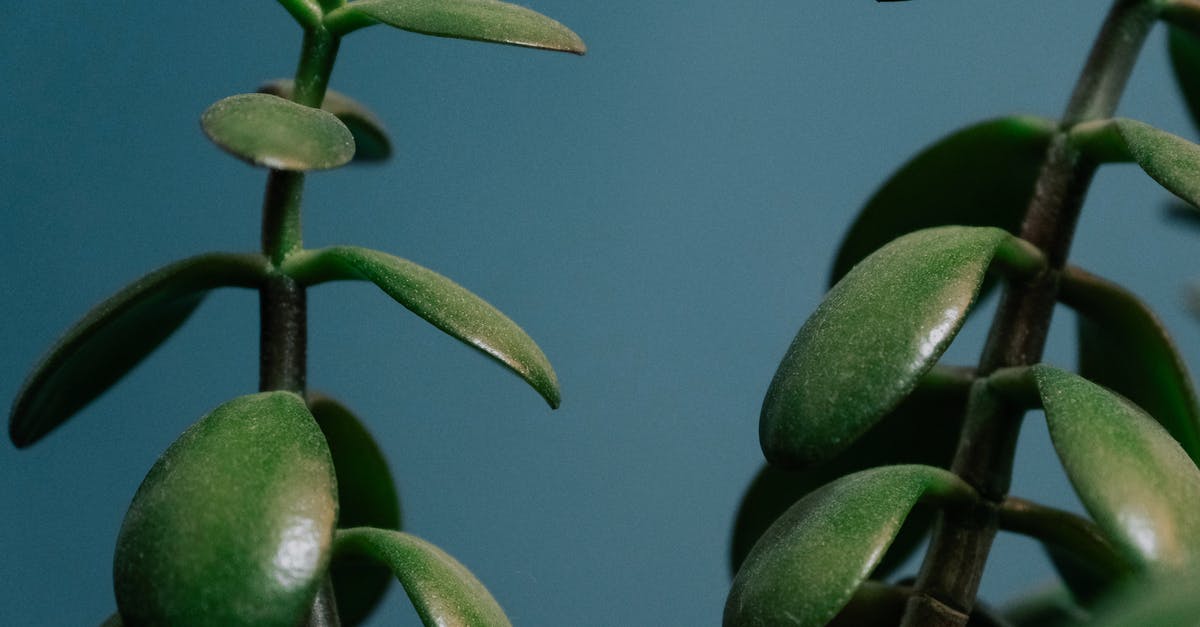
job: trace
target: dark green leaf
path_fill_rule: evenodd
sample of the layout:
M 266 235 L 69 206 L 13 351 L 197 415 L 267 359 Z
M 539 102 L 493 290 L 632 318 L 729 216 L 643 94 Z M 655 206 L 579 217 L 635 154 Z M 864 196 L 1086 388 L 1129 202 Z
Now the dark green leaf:
M 335 115 L 350 131 L 353 136 L 355 147 L 353 158 L 356 162 L 386 160 L 391 154 L 391 144 L 387 131 L 376 115 L 363 105 L 345 95 L 333 90 L 327 90 L 322 104 L 321 109 Z M 294 81 L 290 79 L 276 79 L 259 87 L 259 92 L 277 96 L 291 100 L 294 88 Z
M 269 392 L 237 398 L 218 407 L 187 430 L 154 465 L 134 497 L 119 534 L 114 562 L 114 583 L 119 612 L 128 623 L 142 625 L 240 625 L 293 627 L 307 615 L 328 565 L 337 511 L 334 471 L 324 438 L 300 396 L 288 392 Z
M 987 121 L 959 130 L 923 151 L 906 164 L 878 189 L 860 213 L 841 244 L 834 263 L 830 284 L 835 284 L 857 263 L 885 244 L 904 234 L 926 228 L 948 225 L 995 226 L 1017 234 L 1051 136 L 1057 127 L 1055 121 L 1033 116 L 1012 116 Z
M 1200 471 L 1170 435 L 1138 407 L 1102 387 L 1076 375 L 1041 364 L 1030 369 L 1044 407 L 1052 440 L 1068 476 L 1085 507 L 1126 560 L 1140 568 L 1155 571 L 1183 569 L 1200 563 L 1200 478 Z
M 121 618 L 119 614 L 115 613 L 103 622 L 100 627 L 123 627 L 123 623 Z
M 936 505 L 967 504 L 977 498 L 973 490 L 949 471 L 923 466 L 890 466 L 863 471 L 843 478 L 809 495 L 792 507 L 759 539 L 736 576 L 724 611 L 725 626 L 788 624 L 800 627 L 825 625 L 844 607 L 881 558 L 914 506 L 921 500 L 932 500 Z
M 1095 621 L 1086 624 L 1098 627 L 1194 627 L 1200 624 L 1200 597 L 1197 593 L 1197 583 L 1200 579 L 1200 572 L 1193 571 L 1173 577 L 1151 579 L 1133 586 L 1112 597 L 1100 608 L 1094 612 Z
M 560 393 L 556 376 L 549 362 L 534 341 L 517 325 L 489 304 L 444 276 L 406 260 L 377 251 L 351 246 L 338 246 L 302 252 L 291 256 L 284 263 L 283 271 L 306 286 L 333 280 L 365 280 L 374 283 L 395 300 L 446 333 L 474 347 L 507 367 L 531 385 L 553 408 L 560 404 Z
M 357 0 L 331 12 L 326 19 L 326 25 L 333 32 L 342 34 L 378 22 L 408 31 L 435 36 L 490 42 L 584 54 L 587 48 L 579 36 L 557 21 L 520 6 L 494 0 Z
M 366 526 L 397 530 L 401 527 L 401 513 L 396 488 L 382 452 L 366 428 L 348 409 L 328 397 L 312 394 L 309 399 L 309 407 L 328 443 L 336 473 L 339 509 L 339 528 Z M 331 571 L 341 623 L 347 627 L 359 624 L 367 618 L 383 597 L 391 580 L 391 573 L 385 568 L 357 557 L 333 560 Z
M 838 283 L 799 331 L 780 364 L 764 400 L 760 422 L 760 442 L 768 460 L 780 466 L 803 466 L 829 458 L 848 446 L 912 391 L 920 377 L 936 363 L 960 328 L 994 259 L 1003 268 L 1031 272 L 1040 267 L 1043 258 L 1027 244 L 995 227 L 939 227 L 905 235 L 872 254 Z
M 1079 625 L 1091 624 L 1089 613 L 1076 604 L 1071 592 L 1060 586 L 1039 591 L 1008 604 L 1002 612 L 1015 627 L 1072 627 Z
M 216 253 L 194 257 L 174 263 L 144 276 L 93 308 L 56 343 L 33 370 L 18 393 L 10 415 L 9 431 L 12 441 L 19 447 L 29 446 L 65 421 L 113 385 L 171 335 L 195 309 L 209 290 L 224 286 L 257 287 L 267 273 L 269 263 L 263 256 Z
M 510 622 L 489 592 L 463 565 L 437 547 L 419 538 L 402 532 L 367 528 L 339 530 L 337 535 L 336 550 L 338 556 L 351 555 L 363 556 L 388 566 L 403 586 L 425 626 L 455 625 L 478 627 L 509 626 Z
M 1168 44 L 1169 54 L 1176 81 L 1184 98 L 1194 124 L 1200 127 L 1200 38 L 1178 27 L 1173 26 L 1169 28 Z
M 350 161 L 355 152 L 354 139 L 349 129 L 333 114 L 268 94 L 257 93 L 231 96 L 212 105 L 201 115 L 201 126 L 208 137 L 220 147 L 235 156 L 254 165 L 289 171 L 323 170 L 338 167 Z
M 1127 397 L 1161 423 L 1190 455 L 1194 461 L 1200 462 L 1200 408 L 1187 367 L 1162 323 L 1146 304 L 1120 286 L 1075 268 L 1064 273 L 1060 291 L 1061 299 L 1079 313 L 1079 352 L 1080 374 Z
M 1152 178 L 1169 191 L 1193 205 L 1200 206 L 1200 177 L 1195 175 L 1200 165 L 1200 146 L 1137 120 L 1117 118 L 1081 124 L 1070 131 L 1070 137 L 1082 151 L 1095 161 L 1102 163 L 1131 161 L 1136 163 Z

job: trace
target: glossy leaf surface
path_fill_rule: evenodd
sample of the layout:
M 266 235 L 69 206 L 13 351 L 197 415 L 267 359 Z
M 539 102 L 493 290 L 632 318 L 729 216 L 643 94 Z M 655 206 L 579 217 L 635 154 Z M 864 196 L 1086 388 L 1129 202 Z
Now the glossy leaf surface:
M 1195 206 L 1200 207 L 1200 177 L 1195 175 L 1200 166 L 1200 146 L 1167 132 L 1136 120 L 1117 118 L 1082 124 L 1071 131 L 1071 139 L 1091 158 L 1101 163 L 1131 161 L 1137 163 L 1148 175 L 1173 194 Z
M 843 478 L 807 496 L 791 508 L 760 538 L 736 576 L 724 612 L 725 626 L 783 625 L 823 626 L 842 610 L 882 557 L 913 507 L 921 500 L 964 503 L 976 498 L 973 491 L 949 471 L 923 466 L 890 466 L 863 471 Z
M 1034 366 L 1031 371 L 1044 407 L 1051 438 L 1068 476 L 1086 509 L 1126 560 L 1140 568 L 1153 571 L 1174 570 L 1198 564 L 1200 548 L 1200 471 L 1174 439 L 1140 408 L 1100 386 L 1068 372 L 1047 366 Z
M 478 579 L 460 563 L 437 547 L 419 538 L 402 532 L 365 528 L 341 530 L 337 534 L 336 551 L 339 558 L 345 555 L 363 556 L 387 565 L 403 586 L 423 623 L 428 627 L 444 626 L 499 627 L 511 624 L 496 601 Z
M 328 563 L 337 511 L 334 471 L 325 440 L 301 397 L 288 392 L 270 392 L 241 397 L 223 404 L 188 429 L 157 461 L 136 493 L 119 534 L 114 562 L 114 581 L 118 608 L 127 623 L 143 625 L 244 625 L 293 627 L 307 615 Z
M 446 333 L 474 347 L 507 367 L 531 385 L 553 408 L 560 404 L 560 393 L 556 376 L 549 362 L 538 346 L 521 328 L 491 305 L 444 276 L 406 260 L 382 252 L 351 246 L 338 246 L 299 253 L 288 258 L 283 271 L 303 284 L 310 285 L 333 280 L 364 280 L 374 283 L 395 300 Z
M 201 126 L 207 136 L 222 149 L 253 165 L 292 171 L 322 170 L 338 167 L 350 161 L 356 151 L 352 133 L 335 115 L 322 110 L 304 106 L 274 95 L 256 93 L 231 96 L 214 103 L 201 115 Z
M 1194 461 L 1200 462 L 1200 409 L 1190 374 L 1184 361 L 1162 323 L 1144 302 L 1120 286 L 1072 267 L 1063 276 L 1060 298 L 1079 313 L 1078 325 L 1080 374 L 1086 378 L 1118 392 L 1149 413 L 1175 438 Z
M 957 131 L 924 150 L 907 163 L 878 189 L 859 214 L 839 247 L 831 275 L 831 285 L 836 283 L 857 263 L 884 245 L 901 235 L 926 228 L 949 225 L 994 226 L 1017 234 L 1051 136 L 1057 127 L 1054 121 L 1034 116 L 1012 116 L 982 122 Z
M 397 491 L 382 451 L 361 421 L 336 400 L 320 395 L 310 395 L 308 405 L 328 443 L 336 474 L 339 509 L 339 529 L 366 526 L 395 530 L 401 529 L 401 514 Z M 378 605 L 391 581 L 391 573 L 385 568 L 356 556 L 333 560 L 331 570 L 339 614 L 343 625 L 351 626 L 361 623 Z
M 386 160 L 391 154 L 391 143 L 388 133 L 376 115 L 362 104 L 339 92 L 327 89 L 321 109 L 335 115 L 350 131 L 353 137 L 355 146 L 353 161 L 359 162 Z M 258 92 L 274 95 L 290 100 L 294 90 L 294 81 L 290 79 L 277 79 L 260 86 Z
M 913 390 L 921 376 L 937 362 L 960 328 L 995 257 L 1034 267 L 1041 259 L 1008 233 L 995 227 L 939 227 L 905 235 L 872 254 L 838 283 L 799 331 L 782 360 L 766 394 L 760 420 L 760 443 L 769 462 L 784 466 L 805 466 L 831 457 L 847 447 Z
M 560 23 L 529 9 L 497 0 L 356 0 L 329 14 L 326 25 L 334 32 L 346 32 L 376 21 L 398 28 L 422 34 L 584 54 L 587 48 L 578 35 Z
M 1193 123 L 1200 129 L 1200 38 L 1178 27 L 1173 26 L 1169 28 L 1168 43 L 1169 56 L 1177 83 L 1183 96 Z
M 226 286 L 257 287 L 267 273 L 268 262 L 263 256 L 215 253 L 197 256 L 174 263 L 144 276 L 94 307 L 55 344 L 33 370 L 18 393 L 10 414 L 9 435 L 16 446 L 25 447 L 38 440 L 103 393 L 130 371 L 184 323 L 210 289 Z

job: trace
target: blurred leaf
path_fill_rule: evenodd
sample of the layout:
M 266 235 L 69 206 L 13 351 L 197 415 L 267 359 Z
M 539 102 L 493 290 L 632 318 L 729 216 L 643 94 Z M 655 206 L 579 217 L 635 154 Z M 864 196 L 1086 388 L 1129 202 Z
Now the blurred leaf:
M 907 163 L 878 189 L 859 214 L 841 244 L 834 263 L 830 284 L 835 284 L 857 263 L 885 244 L 904 234 L 927 228 L 947 225 L 994 226 L 1014 233 L 1018 232 L 1051 137 L 1057 126 L 1053 120 L 1032 116 L 1011 116 L 982 122 L 957 131 L 924 150 Z
M 353 161 L 360 162 L 386 160 L 391 154 L 391 143 L 387 132 L 382 123 L 373 112 L 363 105 L 347 96 L 333 90 L 327 90 L 320 109 L 335 115 L 350 131 L 353 137 L 355 146 Z M 294 81 L 290 79 L 275 79 L 259 87 L 258 91 L 291 100 L 294 89 Z
M 1095 621 L 1087 624 L 1098 627 L 1194 627 L 1200 624 L 1200 596 L 1197 592 L 1200 573 L 1193 571 L 1173 577 L 1151 579 L 1129 587 L 1108 599 L 1106 603 L 1094 612 Z
M 328 564 L 337 511 L 334 473 L 327 444 L 301 397 L 291 392 L 270 392 L 241 397 L 225 403 L 190 427 L 157 461 L 138 490 L 121 527 L 114 560 L 114 585 L 120 613 L 127 623 L 147 625 L 240 625 L 293 627 L 307 616 Z
M 1200 38 L 1178 27 L 1172 26 L 1168 30 L 1168 50 L 1175 77 L 1194 124 L 1200 129 Z
M 336 552 L 338 556 L 351 555 L 366 557 L 388 566 L 403 586 L 422 621 L 428 627 L 455 625 L 478 627 L 509 626 L 509 622 L 503 611 L 483 585 L 461 564 L 437 547 L 419 538 L 402 532 L 367 528 L 357 528 L 337 531 Z
M 55 344 L 33 370 L 18 393 L 10 415 L 9 434 L 16 447 L 25 447 L 40 439 L 104 392 L 130 371 L 184 323 L 209 290 L 224 286 L 257 287 L 266 275 L 269 263 L 262 255 L 213 253 L 189 258 L 161 268 L 141 278 L 94 307 Z
M 586 52 L 586 46 L 579 36 L 557 21 L 520 6 L 494 0 L 357 0 L 327 14 L 326 25 L 331 32 L 342 34 L 378 22 L 405 30 L 422 34 L 569 52 L 582 55 Z
M 783 466 L 804 466 L 830 458 L 846 448 L 912 391 L 920 377 L 935 364 L 958 332 L 994 259 L 1011 272 L 1029 273 L 1038 270 L 1043 259 L 1031 246 L 995 227 L 939 227 L 905 235 L 872 254 L 838 283 L 799 331 L 782 360 L 766 394 L 760 420 L 760 443 L 769 462 Z
M 208 137 L 221 148 L 233 155 L 254 165 L 289 171 L 323 170 L 338 167 L 350 161 L 355 153 L 354 139 L 349 129 L 333 114 L 268 94 L 256 93 L 230 96 L 210 106 L 201 116 L 201 126 Z
M 764 464 L 744 495 L 736 517 L 731 542 L 730 571 L 735 574 L 756 541 L 779 516 L 802 497 L 840 477 L 869 468 L 891 464 L 916 463 L 947 468 L 953 458 L 965 408 L 969 378 L 964 376 L 960 386 L 936 386 L 923 383 L 907 398 L 847 449 L 825 463 L 804 471 L 789 471 Z M 918 507 L 909 518 L 872 576 L 884 576 L 900 565 L 924 539 L 933 521 L 933 512 Z
M 1089 157 L 1101 163 L 1134 161 L 1152 178 L 1169 191 L 1193 205 L 1200 206 L 1200 176 L 1195 175 L 1200 166 L 1200 147 L 1182 138 L 1136 120 L 1117 118 L 1084 123 L 1070 131 L 1071 140 Z
M 972 489 L 950 472 L 926 466 L 891 466 L 867 470 L 844 477 L 805 497 L 778 519 L 756 544 L 736 576 L 725 607 L 724 620 L 725 626 L 786 624 L 800 627 L 825 625 L 845 607 L 864 580 L 876 566 L 914 506 L 920 501 L 932 501 L 936 505 L 964 505 L 978 498 Z
M 551 365 L 535 342 L 517 325 L 489 304 L 444 276 L 406 260 L 377 251 L 351 246 L 337 246 L 298 253 L 288 257 L 283 266 L 284 272 L 304 285 L 311 285 L 334 280 L 365 280 L 374 283 L 396 301 L 446 333 L 474 347 L 507 367 L 531 385 L 554 409 L 561 403 L 557 379 Z
M 123 627 L 123 623 L 119 614 L 115 613 L 103 622 L 100 627 Z
M 1030 370 L 1045 409 L 1051 438 L 1069 478 L 1086 509 L 1124 557 L 1140 568 L 1154 571 L 1177 570 L 1197 565 L 1200 549 L 1200 471 L 1169 434 L 1138 407 L 1098 385 L 1076 375 L 1041 364 Z
M 1080 375 L 1127 397 L 1157 420 L 1175 438 L 1194 461 L 1200 462 L 1200 407 L 1187 367 L 1162 323 L 1144 302 L 1118 285 L 1076 268 L 1070 268 L 1063 275 L 1060 298 L 1080 314 L 1078 321 Z
M 1016 627 L 1073 627 L 1077 625 L 1090 624 L 1090 614 L 1076 605 L 1071 593 L 1061 585 L 1033 593 L 1009 603 L 1003 610 L 1005 617 Z
M 401 514 L 397 492 L 383 453 L 364 425 L 346 408 L 333 399 L 310 393 L 308 405 L 328 443 L 336 474 L 339 509 L 338 528 L 367 526 L 396 530 L 401 527 Z M 391 574 L 387 569 L 361 558 L 334 559 L 330 568 L 342 625 L 358 625 L 368 617 L 383 597 L 391 580 Z

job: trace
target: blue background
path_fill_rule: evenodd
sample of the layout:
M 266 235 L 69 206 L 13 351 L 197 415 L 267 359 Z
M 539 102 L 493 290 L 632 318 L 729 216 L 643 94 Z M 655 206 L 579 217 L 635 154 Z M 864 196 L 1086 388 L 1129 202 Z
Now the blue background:
M 554 413 L 516 377 L 438 332 L 364 283 L 324 285 L 310 294 L 310 386 L 343 400 L 373 428 L 400 483 L 407 528 L 456 555 L 487 584 L 517 625 L 717 625 L 728 585 L 727 538 L 740 493 L 761 464 L 756 421 L 761 397 L 788 342 L 821 297 L 834 250 L 854 213 L 880 182 L 916 150 L 966 123 L 1011 112 L 1059 114 L 1107 5 L 1091 0 L 911 3 L 677 0 L 589 2 L 538 0 L 531 6 L 573 27 L 591 46 L 586 58 L 413 35 L 381 26 L 358 32 L 344 42 L 331 86 L 372 106 L 393 132 L 397 156 L 383 166 L 347 168 L 310 177 L 306 195 L 306 244 L 361 244 L 398 254 L 446 274 L 494 303 L 535 337 L 556 366 L 566 400 Z M 256 249 L 264 174 L 218 152 L 199 132 L 196 118 L 212 102 L 293 72 L 301 32 L 274 2 L 12 4 L 0 26 L 0 132 L 1 248 L 0 398 L 11 399 L 40 353 L 91 305 L 152 268 L 200 251 Z M 129 500 L 154 460 L 191 422 L 218 404 L 256 388 L 257 299 L 251 291 L 217 292 L 171 342 L 77 418 L 28 451 L 0 445 L 0 616 L 5 624 L 95 625 L 113 610 L 110 571 L 114 538 Z M 1095 180 L 1078 233 L 1074 262 L 1129 285 L 1161 313 L 1189 358 L 1196 358 L 1200 327 L 1185 311 L 1184 292 L 1196 277 L 1197 234 L 1163 218 L 1167 195 L 1133 166 L 1109 166 Z M 1161 26 L 1150 38 L 1120 112 L 1194 138 L 1169 72 Z M 1050 568 L 1030 540 L 1001 536 L 983 584 L 984 597 L 1001 603 L 1050 579 Z M 1078 509 L 1035 414 L 1023 432 L 1014 492 Z M 977 316 L 951 349 L 949 362 L 975 361 L 988 316 Z M 1071 315 L 1057 316 L 1047 361 L 1073 365 Z M 399 589 L 394 588 L 373 625 L 416 622 Z

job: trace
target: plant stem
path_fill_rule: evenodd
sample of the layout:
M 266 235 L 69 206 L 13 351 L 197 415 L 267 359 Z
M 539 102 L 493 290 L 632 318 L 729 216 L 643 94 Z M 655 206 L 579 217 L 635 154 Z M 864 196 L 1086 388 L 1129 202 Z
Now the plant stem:
M 1055 139 L 1051 142 L 1022 226 L 1021 237 L 1046 253 L 1049 270 L 1028 282 L 1011 284 L 1006 288 L 980 360 L 978 375 L 984 377 L 999 368 L 1034 364 L 1040 361 L 1057 296 L 1059 276 L 1066 260 L 1082 204 L 1096 167 L 1068 145 L 1065 132 L 1077 123 L 1112 117 L 1146 36 L 1158 16 L 1155 0 L 1115 0 L 1078 80 Z M 999 509 L 1009 489 L 1016 444 L 1024 409 L 1007 404 L 991 395 L 984 384 L 973 389 L 952 470 L 980 492 L 986 505 L 966 512 L 944 512 L 939 519 L 902 624 L 906 627 L 960 627 L 968 621 L 991 544 L 997 530 Z

